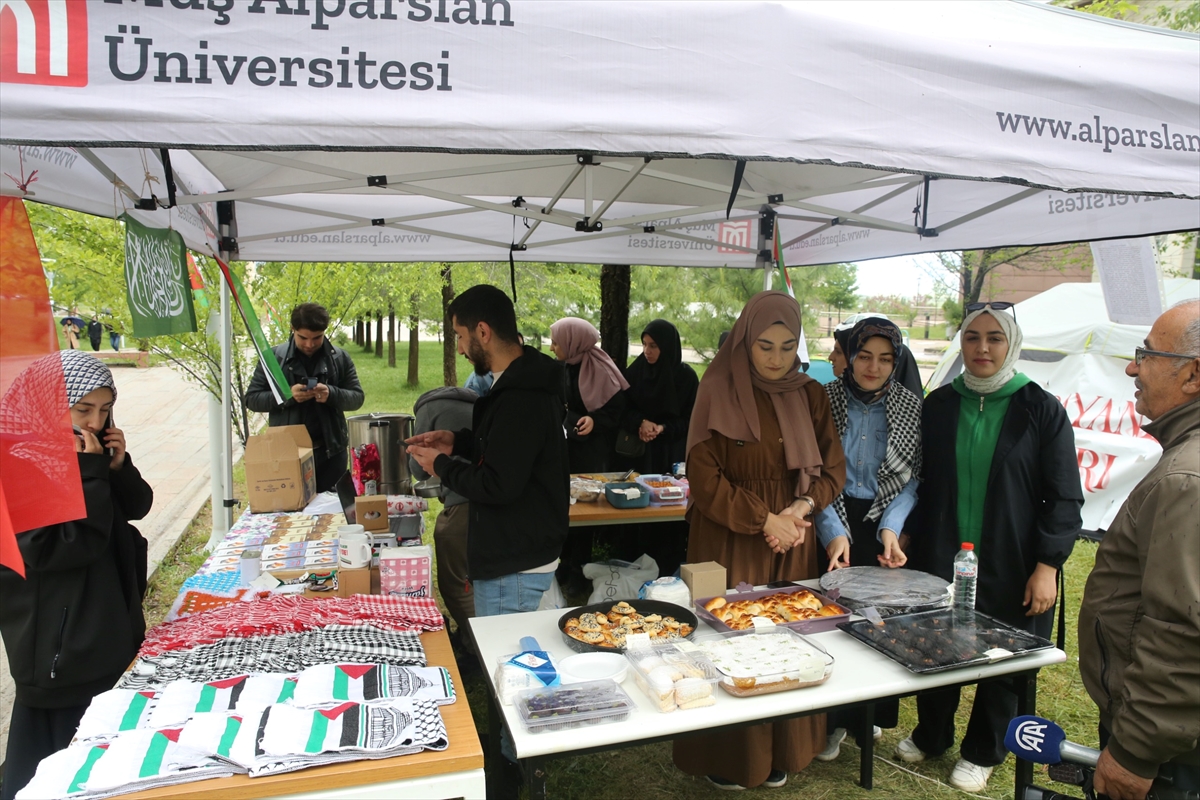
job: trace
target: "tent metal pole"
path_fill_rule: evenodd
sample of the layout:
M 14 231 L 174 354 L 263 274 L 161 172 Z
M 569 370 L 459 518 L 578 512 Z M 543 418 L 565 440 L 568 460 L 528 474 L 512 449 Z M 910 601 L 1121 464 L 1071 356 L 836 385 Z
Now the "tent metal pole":
M 232 417 L 233 409 L 232 386 L 232 345 L 231 292 L 227 281 L 221 281 L 220 305 L 221 309 L 221 380 L 222 390 L 221 461 L 223 497 L 220 509 L 213 507 L 214 520 L 219 514 L 226 531 L 233 525 L 232 511 L 236 502 L 233 495 L 232 454 Z M 236 226 L 233 201 L 218 202 L 218 214 L 221 249 L 218 254 L 227 265 L 236 255 L 236 243 Z
M 768 292 L 772 287 L 774 261 L 772 251 L 776 213 L 770 205 L 764 205 L 759 212 L 758 239 L 758 252 L 755 265 L 763 270 L 763 290 Z
M 205 551 L 210 552 L 222 541 L 228 532 L 229 526 L 224 504 L 225 494 L 225 472 L 223 465 L 226 448 L 222 444 L 221 434 L 224 429 L 222 419 L 228 419 L 228 415 L 223 414 L 223 406 L 212 393 L 207 393 L 207 401 L 209 432 L 209 452 L 211 495 L 211 532 Z M 207 326 L 207 335 L 222 340 L 224 326 L 221 313 L 215 307 L 210 314 Z

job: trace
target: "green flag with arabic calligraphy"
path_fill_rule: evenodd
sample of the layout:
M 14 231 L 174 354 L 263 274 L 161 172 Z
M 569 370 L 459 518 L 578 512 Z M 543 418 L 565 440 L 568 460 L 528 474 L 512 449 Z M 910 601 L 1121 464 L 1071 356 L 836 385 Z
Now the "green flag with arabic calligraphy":
M 197 331 L 197 324 L 187 264 L 187 252 L 181 235 L 174 230 L 150 228 L 123 214 L 125 229 L 125 271 L 127 298 L 133 324 L 133 337 L 144 338 Z

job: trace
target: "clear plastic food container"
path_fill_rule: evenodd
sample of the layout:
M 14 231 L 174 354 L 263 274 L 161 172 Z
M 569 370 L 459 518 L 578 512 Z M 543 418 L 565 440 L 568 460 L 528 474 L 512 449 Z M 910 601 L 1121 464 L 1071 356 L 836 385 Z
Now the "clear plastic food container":
M 602 481 L 573 477 L 570 481 L 570 495 L 572 499 L 582 502 L 598 502 L 599 498 L 604 494 L 604 484 Z
M 642 645 L 628 644 L 625 655 L 631 666 L 636 683 L 659 711 L 664 713 L 706 707 L 715 704 L 715 685 L 721 677 L 715 666 L 691 643 L 654 642 Z
M 799 689 L 824 683 L 832 673 L 834 659 L 816 642 L 785 627 L 765 626 L 754 630 L 697 637 L 696 644 L 720 674 L 719 685 L 729 694 L 742 697 Z
M 688 484 L 682 482 L 667 474 L 648 474 L 637 477 L 635 481 L 649 492 L 651 505 L 685 505 L 688 497 Z
M 527 690 L 518 695 L 515 706 L 527 731 L 531 733 L 566 730 L 585 726 L 624 721 L 636 705 L 618 684 L 610 679 L 569 685 Z

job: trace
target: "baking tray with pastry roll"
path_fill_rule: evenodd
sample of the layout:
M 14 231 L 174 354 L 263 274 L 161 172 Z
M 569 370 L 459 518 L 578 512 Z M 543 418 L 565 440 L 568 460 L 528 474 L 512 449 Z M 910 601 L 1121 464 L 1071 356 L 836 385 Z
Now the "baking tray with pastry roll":
M 697 615 L 717 631 L 749 630 L 753 625 L 753 617 L 764 618 L 777 625 L 789 628 L 799 633 L 811 634 L 834 629 L 838 623 L 849 619 L 850 611 L 827 597 L 797 584 L 791 587 L 741 591 L 736 593 L 697 599 L 695 605 Z
M 647 633 L 652 641 L 673 641 L 690 638 L 695 632 L 698 622 L 696 615 L 684 607 L 668 602 L 634 598 L 630 600 L 610 601 L 575 608 L 564 613 L 559 619 L 558 627 L 568 647 L 577 652 L 623 652 L 625 645 L 625 638 L 632 633 Z
M 805 688 L 823 683 L 830 677 L 835 662 L 832 656 L 816 642 L 788 628 L 767 624 L 748 631 L 740 631 L 717 634 L 706 634 L 697 638 L 694 644 L 720 674 L 719 684 L 724 691 L 736 697 L 746 697 Z
M 853 611 L 873 606 L 880 615 L 886 617 L 898 614 L 914 613 L 947 607 L 950 602 L 949 582 L 937 576 L 912 569 L 890 569 L 878 566 L 859 566 L 839 569 L 823 574 L 820 579 L 821 591 Z
M 976 610 L 974 625 L 955 625 L 952 608 L 884 617 L 881 625 L 866 619 L 840 623 L 837 627 L 917 674 L 932 673 L 991 662 L 1053 647 L 1050 641 L 1007 624 Z

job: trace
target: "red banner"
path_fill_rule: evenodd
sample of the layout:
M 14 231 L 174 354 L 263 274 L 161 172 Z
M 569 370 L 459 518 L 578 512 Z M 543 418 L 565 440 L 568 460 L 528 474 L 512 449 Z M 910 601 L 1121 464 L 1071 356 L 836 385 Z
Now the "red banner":
M 0 196 L 0 318 L 5 322 L 0 342 L 0 494 L 0 563 L 24 575 L 24 568 L 16 547 L 15 532 L 86 517 L 86 512 L 61 366 L 44 361 L 37 369 L 27 369 L 36 361 L 59 350 L 41 258 L 21 199 Z

